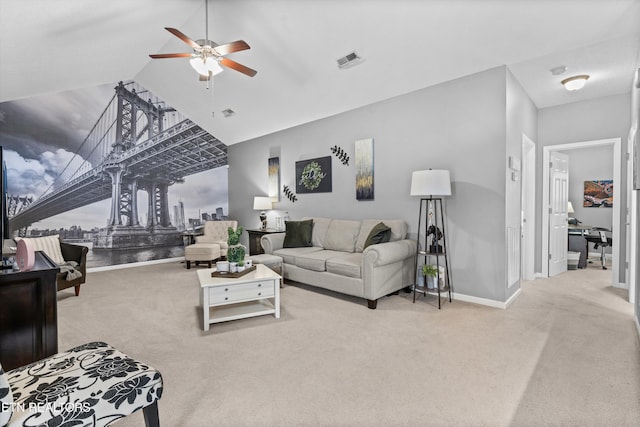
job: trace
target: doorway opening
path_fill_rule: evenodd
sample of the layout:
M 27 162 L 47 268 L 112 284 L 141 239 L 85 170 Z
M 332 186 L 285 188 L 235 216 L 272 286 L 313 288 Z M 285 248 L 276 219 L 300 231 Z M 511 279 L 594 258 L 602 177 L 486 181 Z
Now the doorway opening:
M 613 174 L 614 186 L 613 193 L 612 246 L 612 269 L 611 282 L 614 287 L 627 288 L 626 282 L 620 280 L 620 259 L 621 235 L 620 206 L 622 201 L 621 184 L 621 138 L 616 138 L 608 139 L 555 145 L 543 147 L 543 169 L 541 215 L 542 221 L 541 251 L 542 269 L 541 273 L 542 277 L 549 277 L 549 234 L 550 230 L 549 211 L 550 206 L 549 199 L 549 167 L 551 152 L 565 152 L 578 149 L 602 146 L 611 146 L 613 150 Z

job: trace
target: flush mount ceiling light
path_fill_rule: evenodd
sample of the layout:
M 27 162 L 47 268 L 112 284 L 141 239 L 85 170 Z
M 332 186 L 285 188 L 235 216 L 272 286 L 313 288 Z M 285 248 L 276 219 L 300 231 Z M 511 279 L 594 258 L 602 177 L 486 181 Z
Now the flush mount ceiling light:
M 565 79 L 561 81 L 561 82 L 568 91 L 576 91 L 582 89 L 586 83 L 590 76 L 588 75 L 576 75 L 578 76 L 573 76 Z

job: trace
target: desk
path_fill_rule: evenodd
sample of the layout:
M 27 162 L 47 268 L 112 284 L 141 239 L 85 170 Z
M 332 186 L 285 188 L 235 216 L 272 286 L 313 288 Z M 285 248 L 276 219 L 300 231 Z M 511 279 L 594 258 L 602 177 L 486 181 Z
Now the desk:
M 571 231 L 579 231 L 580 235 L 584 236 L 585 234 L 589 234 L 589 231 L 593 230 L 595 228 L 593 226 L 587 225 L 577 225 L 569 224 L 568 227 L 569 234 L 578 234 L 576 233 L 571 233 Z

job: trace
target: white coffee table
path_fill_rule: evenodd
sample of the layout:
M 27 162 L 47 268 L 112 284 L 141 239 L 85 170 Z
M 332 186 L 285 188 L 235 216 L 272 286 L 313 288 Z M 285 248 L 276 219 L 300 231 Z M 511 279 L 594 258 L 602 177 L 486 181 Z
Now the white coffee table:
M 203 310 L 204 331 L 209 330 L 209 324 L 269 314 L 274 314 L 275 318 L 280 318 L 280 288 L 281 276 L 263 264 L 255 264 L 257 269 L 238 278 L 211 277 L 211 273 L 217 270 L 214 268 L 197 270 L 200 287 L 200 304 Z

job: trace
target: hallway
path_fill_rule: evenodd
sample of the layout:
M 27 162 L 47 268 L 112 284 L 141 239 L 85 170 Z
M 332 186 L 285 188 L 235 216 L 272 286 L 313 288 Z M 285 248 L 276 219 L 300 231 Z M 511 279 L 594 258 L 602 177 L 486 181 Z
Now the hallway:
M 611 287 L 611 270 L 602 270 L 596 261 L 585 269 L 568 271 L 552 278 L 526 282 L 522 284 L 523 293 L 510 310 L 521 315 L 528 310 L 536 311 L 539 319 L 538 328 L 546 333 L 547 339 L 538 357 L 538 361 L 530 376 L 530 380 L 512 421 L 512 425 L 602 425 L 603 420 L 608 420 L 607 425 L 637 425 L 640 421 L 640 348 L 636 329 L 633 318 L 633 306 L 627 300 L 627 290 Z

